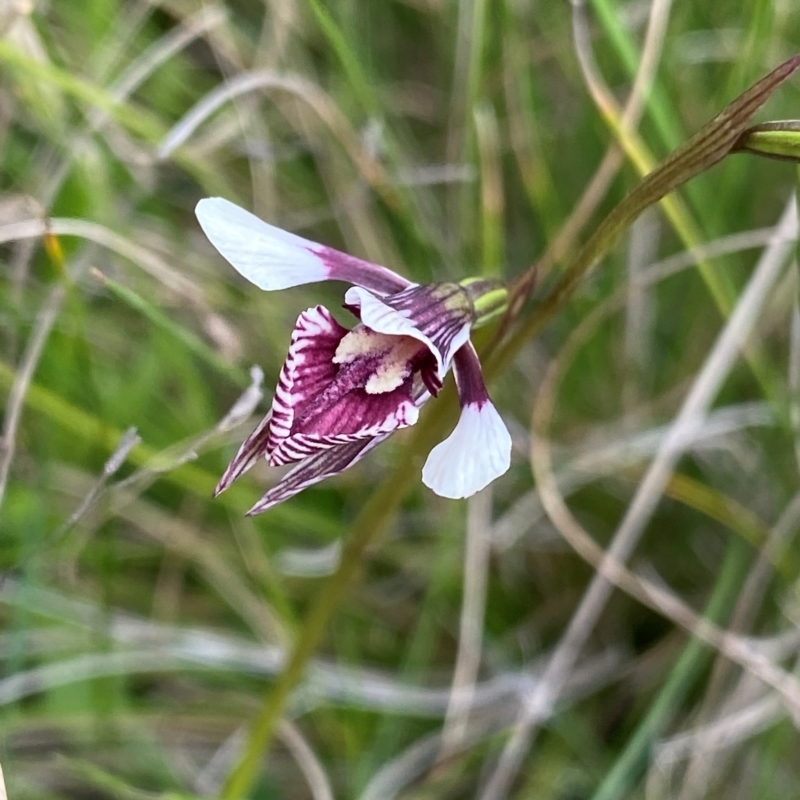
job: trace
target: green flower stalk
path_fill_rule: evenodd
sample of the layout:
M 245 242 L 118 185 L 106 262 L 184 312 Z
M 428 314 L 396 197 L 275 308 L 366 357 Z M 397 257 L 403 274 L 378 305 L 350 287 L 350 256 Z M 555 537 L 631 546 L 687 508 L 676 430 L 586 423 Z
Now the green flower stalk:
M 791 161 L 796 163 L 800 162 L 800 120 L 785 120 L 769 122 L 750 127 L 742 133 L 733 149 L 734 152 L 743 152 L 779 160 Z

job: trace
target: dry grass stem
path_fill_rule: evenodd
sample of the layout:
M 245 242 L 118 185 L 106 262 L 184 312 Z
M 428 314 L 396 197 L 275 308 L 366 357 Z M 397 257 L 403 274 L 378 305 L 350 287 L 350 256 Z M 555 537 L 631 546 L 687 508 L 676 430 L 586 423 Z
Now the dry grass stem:
M 685 447 L 680 444 L 702 427 L 702 421 L 755 323 L 792 250 L 787 242 L 797 238 L 797 208 L 793 197 L 785 210 L 778 228 L 778 235 L 761 257 L 745 290 L 698 375 L 671 428 L 638 488 L 608 548 L 597 565 L 598 569 L 549 664 L 541 683 L 528 699 L 514 727 L 494 773 L 483 793 L 482 800 L 498 800 L 505 797 L 542 720 L 549 716 L 561 686 L 608 600 L 613 585 L 607 578 L 626 561 L 638 542 Z M 555 390 L 563 362 L 563 357 L 555 361 L 541 388 L 534 412 L 531 458 L 542 502 L 554 524 L 574 547 L 583 532 L 561 499 L 552 476 L 547 438 L 555 397 Z M 739 648 L 677 603 L 673 597 L 647 590 L 651 599 L 657 595 L 659 610 L 673 618 L 676 613 L 696 636 L 717 646 L 740 663 L 745 660 L 750 668 L 782 693 L 800 716 L 800 688 L 792 678 L 769 662 Z
M 468 500 L 466 540 L 464 564 L 463 595 L 459 631 L 457 656 L 453 673 L 452 686 L 453 692 L 448 707 L 442 734 L 442 760 L 452 750 L 456 748 L 464 736 L 480 667 L 491 540 L 490 536 L 492 500 L 492 489 L 487 489 Z

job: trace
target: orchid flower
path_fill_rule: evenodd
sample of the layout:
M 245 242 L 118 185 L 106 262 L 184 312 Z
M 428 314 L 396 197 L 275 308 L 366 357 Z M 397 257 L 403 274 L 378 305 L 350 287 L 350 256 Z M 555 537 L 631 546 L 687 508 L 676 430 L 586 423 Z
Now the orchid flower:
M 331 279 L 353 284 L 345 293 L 344 306 L 358 320 L 351 330 L 341 324 L 320 304 L 301 313 L 291 337 L 290 349 L 279 377 L 271 410 L 243 444 L 222 477 L 215 494 L 219 494 L 262 457 L 272 466 L 297 463 L 248 513 L 259 514 L 312 485 L 353 465 L 393 432 L 416 423 L 421 405 L 439 392 L 452 365 L 460 398 L 461 416 L 451 435 L 430 452 L 422 472 L 422 482 L 440 496 L 459 499 L 474 494 L 509 469 L 511 437 L 487 393 L 476 351 L 469 340 L 471 329 L 504 312 L 507 293 L 497 282 L 471 278 L 460 283 L 415 284 L 388 269 L 307 240 L 270 225 L 241 208 L 219 197 L 200 200 L 195 211 L 202 228 L 213 245 L 243 277 L 267 292 Z

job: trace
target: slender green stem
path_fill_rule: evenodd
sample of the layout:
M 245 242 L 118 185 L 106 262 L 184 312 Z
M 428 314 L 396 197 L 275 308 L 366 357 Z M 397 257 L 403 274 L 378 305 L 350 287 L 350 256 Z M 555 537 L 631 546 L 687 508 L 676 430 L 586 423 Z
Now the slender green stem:
M 773 93 L 800 68 L 800 55 L 796 55 L 783 63 L 737 98 L 686 142 L 667 157 L 661 165 L 643 178 L 640 182 L 606 217 L 579 251 L 537 313 L 511 337 L 509 345 L 512 352 L 541 329 L 544 322 L 563 306 L 587 273 L 597 265 L 616 243 L 623 232 L 642 212 L 691 179 L 723 160 L 737 145 L 751 118 Z M 526 274 L 518 282 L 518 286 L 527 286 L 530 276 Z M 764 385 L 769 386 L 770 380 L 764 377 Z

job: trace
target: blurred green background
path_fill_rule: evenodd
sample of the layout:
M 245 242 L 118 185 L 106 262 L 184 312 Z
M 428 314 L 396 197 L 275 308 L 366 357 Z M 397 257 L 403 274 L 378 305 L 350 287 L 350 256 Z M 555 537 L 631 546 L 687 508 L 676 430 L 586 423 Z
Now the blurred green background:
M 255 519 L 242 516 L 276 476 L 260 466 L 216 501 L 210 493 L 236 448 L 266 410 L 297 313 L 318 302 L 337 308 L 343 286 L 319 285 L 269 295 L 246 285 L 206 242 L 192 214 L 200 197 L 222 194 L 277 225 L 384 265 L 420 282 L 491 274 L 512 281 L 548 252 L 523 325 L 578 245 L 645 172 L 757 79 L 800 49 L 800 13 L 794 0 L 744 0 L 740 3 L 523 0 L 244 0 L 219 3 L 190 0 L 6 0 L 0 4 L 0 392 L 4 408 L 0 472 L 0 754 L 10 798 L 219 796 L 248 739 L 248 728 L 363 506 L 415 441 L 402 432 L 350 471 Z M 697 179 L 678 195 L 679 215 L 647 211 L 542 331 L 494 374 L 490 390 L 515 440 L 512 469 L 471 501 L 443 501 L 416 481 L 375 540 L 291 700 L 252 794 L 253 798 L 800 798 L 799 738 L 784 694 L 764 680 L 755 661 L 791 673 L 800 645 L 799 491 L 800 330 L 794 263 L 796 167 L 737 154 Z M 569 651 L 564 639 L 595 570 L 532 479 L 530 443 L 551 440 L 555 482 L 583 530 L 603 549 L 613 538 L 681 406 L 710 368 L 720 384 L 695 426 L 684 426 L 675 474 L 655 490 L 628 573 L 635 585 L 596 605 L 548 713 L 513 727 L 552 656 Z M 750 314 L 743 357 L 714 362 L 715 342 L 732 311 Z M 250 384 L 250 365 L 263 367 L 265 400 L 230 430 L 218 424 Z M 704 648 L 665 596 L 733 631 Z M 800 80 L 781 88 L 757 119 L 800 118 Z M 760 297 L 744 289 L 764 257 L 780 263 Z M 631 596 L 643 578 L 666 592 L 646 604 Z M 532 438 L 532 412 L 549 402 L 553 419 Z M 633 128 L 615 124 L 635 85 Z M 746 648 L 736 664 L 719 653 L 726 642 Z M 447 436 L 454 418 L 442 416 L 431 444 Z M 426 451 L 408 461 L 418 474 Z

